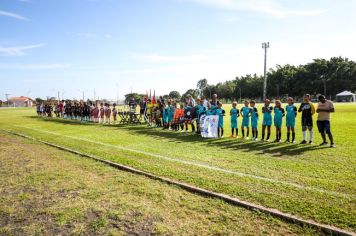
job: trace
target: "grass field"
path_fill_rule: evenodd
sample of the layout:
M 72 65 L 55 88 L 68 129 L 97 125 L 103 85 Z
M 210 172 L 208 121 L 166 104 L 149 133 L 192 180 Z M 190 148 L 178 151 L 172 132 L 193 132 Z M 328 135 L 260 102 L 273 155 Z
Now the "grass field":
M 222 139 L 205 140 L 193 134 L 178 133 L 142 126 L 106 126 L 87 124 L 68 120 L 39 118 L 34 115 L 35 111 L 30 109 L 0 109 L 0 128 L 16 131 L 37 138 L 120 163 L 161 176 L 167 177 L 245 200 L 318 222 L 332 225 L 356 232 L 356 130 L 354 126 L 356 119 L 356 104 L 336 104 L 336 112 L 332 117 L 332 129 L 337 147 L 333 149 L 328 147 L 318 147 L 321 140 L 315 129 L 315 144 L 309 145 L 265 143 L 226 138 Z M 214 209 L 215 213 L 206 217 L 208 223 L 201 224 L 192 217 L 182 218 L 180 212 L 191 205 L 187 203 L 181 210 L 179 204 L 171 207 L 171 216 L 162 216 L 163 222 L 155 224 L 154 230 L 185 233 L 179 222 L 194 225 L 197 234 L 220 233 L 233 229 L 233 222 L 247 220 L 238 224 L 251 224 L 247 228 L 236 229 L 253 234 L 264 233 L 287 234 L 281 228 L 298 234 L 313 233 L 306 229 L 295 228 L 295 226 L 277 223 L 280 227 L 274 228 L 275 224 L 269 224 L 272 218 L 249 212 L 214 201 L 191 195 L 171 187 L 163 186 L 161 192 L 175 191 L 168 200 L 174 201 L 179 194 L 206 202 L 211 201 L 210 210 L 202 212 L 192 204 L 191 214 L 209 214 Z M 153 185 L 158 183 L 154 182 L 152 186 L 148 183 L 140 185 L 140 189 L 137 195 L 142 196 L 141 201 L 160 201 L 160 196 L 147 196 L 154 189 Z M 130 176 L 130 181 L 120 183 L 123 188 L 131 182 L 143 181 L 152 182 L 140 177 Z M 92 164 L 88 161 L 75 161 L 73 157 L 68 158 L 68 162 L 76 162 L 75 168 Z M 228 118 L 225 118 L 225 137 L 230 133 Z M 261 217 L 268 222 L 260 222 L 262 229 L 253 225 L 260 220 L 252 217 Z M 299 122 L 297 122 L 297 142 L 301 141 L 301 134 Z M 216 219 L 220 210 L 226 212 L 228 217 Z M 88 209 L 79 207 L 78 214 L 85 215 Z M 152 202 L 151 210 L 166 212 L 164 208 L 157 210 Z M 41 163 L 49 160 L 45 155 L 39 159 Z M 117 187 L 108 180 L 108 189 Z M 214 221 L 214 227 L 203 227 L 210 223 Z M 6 212 L 2 201 L 0 212 Z M 61 169 L 70 171 L 69 164 Z M 43 149 L 45 154 L 47 148 L 37 145 L 39 149 Z M 110 171 L 103 167 L 98 168 L 103 171 Z M 16 145 L 15 149 L 19 148 L 21 153 L 21 145 Z M 284 139 L 286 132 L 284 128 L 282 136 Z M 95 167 L 92 174 L 98 174 Z M 56 175 L 47 178 L 57 179 Z M 104 180 L 99 187 L 105 186 Z M 128 175 L 120 172 L 116 175 Z M 169 219 L 175 222 L 169 225 Z M 228 111 L 230 106 L 223 107 Z M 92 171 L 87 169 L 88 176 Z M 61 210 L 60 206 L 54 209 Z M 51 166 L 52 162 L 45 164 Z

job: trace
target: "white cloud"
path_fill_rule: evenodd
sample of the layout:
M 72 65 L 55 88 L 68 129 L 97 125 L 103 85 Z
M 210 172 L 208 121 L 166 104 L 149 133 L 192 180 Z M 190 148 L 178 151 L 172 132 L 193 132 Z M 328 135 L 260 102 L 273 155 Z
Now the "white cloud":
M 143 54 L 139 55 L 136 55 L 135 57 L 145 61 L 148 62 L 160 63 L 171 62 L 192 62 L 196 61 L 196 62 L 205 60 L 206 58 L 206 56 L 202 54 L 198 54 L 180 55 L 169 55 L 151 54 Z
M 25 21 L 28 21 L 29 19 L 21 15 L 14 13 L 6 11 L 4 11 L 0 10 L 0 16 L 3 16 L 12 18 Z
M 87 32 L 85 33 L 76 33 L 76 36 L 81 37 L 89 38 L 93 38 L 97 36 L 96 34 Z
M 317 9 L 309 10 L 311 9 L 298 10 L 294 10 L 286 9 L 280 6 L 276 1 L 272 0 L 247 0 L 249 1 L 243 0 L 188 0 L 195 2 L 208 6 L 231 11 L 247 11 L 266 14 L 276 17 L 300 16 L 308 16 L 319 15 L 324 13 L 328 10 L 322 9 Z
M 43 43 L 39 44 L 37 44 L 24 46 L 10 47 L 4 47 L 0 46 L 0 55 L 18 56 L 21 56 L 26 55 L 25 51 L 36 48 L 44 47 L 46 45 Z
M 2 69 L 6 69 L 23 70 L 43 70 L 60 69 L 69 68 L 72 66 L 69 64 L 0 64 L 0 68 Z

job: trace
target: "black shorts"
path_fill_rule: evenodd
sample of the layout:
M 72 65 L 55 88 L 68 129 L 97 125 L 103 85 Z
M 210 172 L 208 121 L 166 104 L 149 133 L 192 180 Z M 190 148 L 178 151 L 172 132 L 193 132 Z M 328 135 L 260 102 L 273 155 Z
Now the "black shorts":
M 320 121 L 318 119 L 317 123 L 318 129 L 320 133 L 324 133 L 324 132 L 328 134 L 331 133 L 330 125 L 330 121 L 328 120 L 326 120 Z
M 302 117 L 302 126 L 313 127 L 313 121 L 312 117 Z

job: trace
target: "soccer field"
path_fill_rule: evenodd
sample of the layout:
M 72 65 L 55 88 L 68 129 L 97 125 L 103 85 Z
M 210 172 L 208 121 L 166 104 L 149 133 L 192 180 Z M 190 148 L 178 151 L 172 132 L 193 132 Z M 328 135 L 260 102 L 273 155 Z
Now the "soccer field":
M 53 143 L 155 174 L 159 176 L 166 177 L 244 200 L 318 222 L 335 226 L 350 231 L 356 232 L 356 131 L 355 127 L 356 115 L 356 104 L 335 104 L 336 113 L 332 115 L 332 130 L 337 148 L 319 147 L 321 140 L 315 126 L 314 135 L 314 145 L 299 145 L 301 137 L 300 117 L 298 113 L 296 144 L 256 142 L 230 138 L 206 140 L 194 134 L 180 133 L 142 126 L 104 126 L 54 118 L 52 119 L 36 117 L 34 109 L 0 109 L 0 128 L 15 131 L 35 138 Z M 230 132 L 229 116 L 225 120 L 225 137 L 229 136 Z M 286 131 L 284 126 L 282 133 L 282 141 L 286 136 Z M 144 185 L 142 192 L 148 191 L 150 185 Z M 223 106 L 228 115 L 230 105 Z M 271 139 L 275 137 L 273 131 Z

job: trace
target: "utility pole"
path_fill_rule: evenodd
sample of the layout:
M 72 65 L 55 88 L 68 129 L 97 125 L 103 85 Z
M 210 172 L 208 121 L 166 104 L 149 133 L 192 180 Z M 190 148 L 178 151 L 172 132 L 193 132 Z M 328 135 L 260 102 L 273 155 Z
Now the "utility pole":
M 118 85 L 116 82 L 116 101 L 117 105 L 119 102 L 118 89 Z
M 263 48 L 265 52 L 264 57 L 264 77 L 263 94 L 263 100 L 267 99 L 266 98 L 267 92 L 267 73 L 266 75 L 267 71 L 267 49 L 270 48 L 269 42 L 264 42 L 266 43 L 262 43 L 262 48 Z
M 11 94 L 5 94 L 7 103 L 7 107 L 9 107 L 9 103 L 8 96 Z

